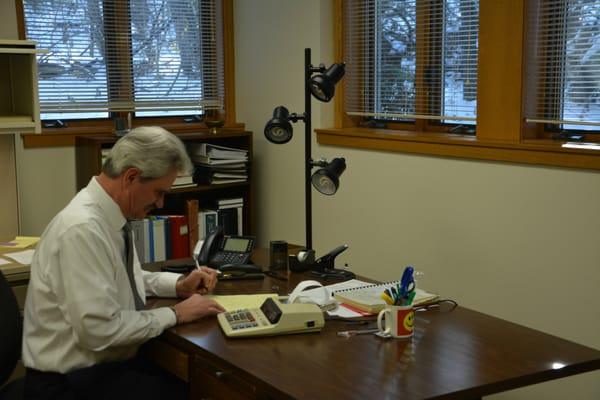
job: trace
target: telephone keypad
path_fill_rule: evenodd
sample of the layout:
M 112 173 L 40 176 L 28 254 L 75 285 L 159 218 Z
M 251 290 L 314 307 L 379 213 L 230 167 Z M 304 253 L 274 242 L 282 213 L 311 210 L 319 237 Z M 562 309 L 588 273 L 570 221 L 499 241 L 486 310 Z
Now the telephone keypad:
M 213 262 L 220 265 L 227 264 L 244 264 L 248 262 L 248 256 L 246 253 L 226 252 L 222 252 L 217 254 L 216 254 L 212 261 Z

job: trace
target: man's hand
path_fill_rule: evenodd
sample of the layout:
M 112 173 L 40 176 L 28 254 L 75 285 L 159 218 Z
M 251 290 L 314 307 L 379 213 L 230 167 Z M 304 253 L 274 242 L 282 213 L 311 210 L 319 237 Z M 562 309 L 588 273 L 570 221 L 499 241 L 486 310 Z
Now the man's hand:
M 177 323 L 179 324 L 191 322 L 202 318 L 208 316 L 214 315 L 225 311 L 222 306 L 213 300 L 208 299 L 198 294 L 193 294 L 185 300 L 175 305 L 174 307 L 176 311 L 177 319 Z
M 179 298 L 187 298 L 196 293 L 205 294 L 214 289 L 217 282 L 217 274 L 216 270 L 206 267 L 201 267 L 201 269 L 196 269 L 186 276 L 179 279 L 176 284 L 176 293 Z

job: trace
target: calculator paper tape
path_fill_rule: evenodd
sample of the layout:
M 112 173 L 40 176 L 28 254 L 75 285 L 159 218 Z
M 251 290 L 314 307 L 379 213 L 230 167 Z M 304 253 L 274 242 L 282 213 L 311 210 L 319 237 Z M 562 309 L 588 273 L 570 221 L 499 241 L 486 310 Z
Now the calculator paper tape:
M 319 305 L 323 305 L 330 301 L 328 292 L 326 288 L 319 282 L 312 280 L 307 280 L 301 282 L 297 285 L 289 296 L 288 303 L 313 303 Z M 317 288 L 322 288 L 322 290 L 315 290 L 311 291 L 311 295 L 309 296 L 301 294 L 303 291 Z

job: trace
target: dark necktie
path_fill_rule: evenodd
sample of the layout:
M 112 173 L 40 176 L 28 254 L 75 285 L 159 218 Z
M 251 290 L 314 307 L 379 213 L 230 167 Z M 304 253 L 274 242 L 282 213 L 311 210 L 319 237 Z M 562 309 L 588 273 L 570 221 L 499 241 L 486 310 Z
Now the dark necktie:
M 134 250 L 133 249 L 133 240 L 131 228 L 127 222 L 123 228 L 124 233 L 125 247 L 125 262 L 126 270 L 131 288 L 135 304 L 136 310 L 140 310 L 144 308 L 144 304 L 137 290 L 137 287 L 135 283 L 133 267 Z

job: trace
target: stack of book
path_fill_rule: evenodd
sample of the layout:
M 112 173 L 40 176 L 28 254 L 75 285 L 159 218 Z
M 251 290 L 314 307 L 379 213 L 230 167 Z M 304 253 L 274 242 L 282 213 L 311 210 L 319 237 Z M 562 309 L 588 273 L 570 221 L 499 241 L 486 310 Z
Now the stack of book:
M 248 172 L 247 168 L 248 156 L 247 150 L 215 145 L 207 143 L 190 143 L 188 146 L 188 152 L 195 165 L 195 171 L 193 179 L 196 184 L 211 185 L 244 182 L 248 181 Z
M 176 178 L 172 185 L 172 189 L 197 186 L 197 185 L 194 181 L 192 175 L 184 175 L 176 177 Z
M 217 207 L 218 223 L 223 229 L 225 235 L 236 235 L 240 236 L 243 235 L 243 198 L 235 198 L 231 199 L 221 199 L 217 201 Z
M 203 239 L 215 230 L 217 226 L 222 227 L 224 235 L 235 235 L 239 236 L 243 235 L 243 198 L 234 198 L 232 199 L 221 199 L 217 201 L 213 209 L 201 210 L 198 214 L 198 233 L 199 239 Z
M 141 263 L 146 263 L 162 261 L 170 259 L 185 258 L 189 257 L 188 232 L 187 218 L 182 215 L 170 215 L 168 216 L 150 216 L 142 220 L 134 220 L 130 222 L 134 237 L 134 243 L 138 257 Z

